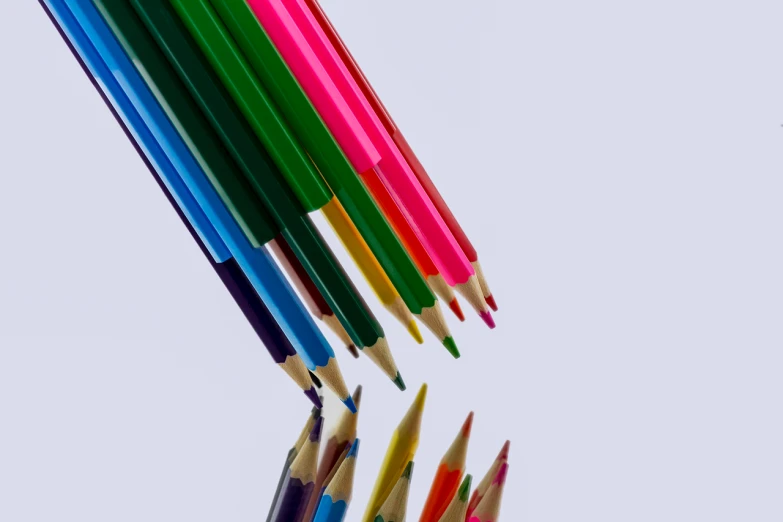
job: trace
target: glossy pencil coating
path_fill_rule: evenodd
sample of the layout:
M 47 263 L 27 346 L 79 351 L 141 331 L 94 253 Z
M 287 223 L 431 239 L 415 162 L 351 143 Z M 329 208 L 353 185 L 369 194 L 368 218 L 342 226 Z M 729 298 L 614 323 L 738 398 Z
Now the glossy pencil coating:
M 354 81 L 303 0 L 281 0 L 313 51 L 324 66 L 328 74 L 381 155 L 381 160 L 375 169 L 410 223 L 415 224 L 414 230 L 448 284 L 452 286 L 467 283 L 469 278 L 474 275 L 474 270 L 414 174 Z
M 407 509 L 407 504 L 413 468 L 413 461 L 409 461 L 388 497 L 379 510 L 373 522 L 405 522 Z
M 332 194 L 323 181 L 296 137 L 249 67 L 232 40 L 227 34 L 222 23 L 207 0 L 169 0 L 193 36 L 249 123 L 308 212 L 319 209 L 331 199 Z
M 314 485 L 320 441 L 323 423 L 323 418 L 318 418 L 307 439 L 292 462 L 287 475 L 287 479 L 280 493 L 280 499 L 272 518 L 273 522 L 301 522 L 307 505 L 307 500 L 312 493 Z
M 468 501 L 472 479 L 471 475 L 467 474 L 462 483 L 441 517 L 437 522 L 464 522 L 466 518 Z
M 169 17 L 169 25 L 163 26 L 166 6 L 152 0 L 134 0 L 134 5 L 142 7 L 146 20 L 152 23 L 157 14 L 161 22 L 153 27 L 159 42 L 164 42 L 169 58 L 220 135 L 224 144 L 250 180 L 260 198 L 275 220 L 285 238 L 359 349 L 373 346 L 384 336 L 383 330 L 320 235 L 307 217 L 301 215 L 304 211 L 285 185 L 285 181 L 264 154 L 231 98 L 211 71 L 207 62 L 199 63 L 201 57 L 181 26 Z M 171 0 L 194 39 L 219 73 L 224 85 L 234 85 L 237 77 L 244 77 L 252 85 L 251 73 L 243 66 L 243 60 L 214 11 L 205 0 L 193 0 L 186 2 Z M 266 125 L 269 121 L 256 121 L 260 125 Z
M 422 419 L 427 390 L 427 385 L 423 384 L 411 406 L 392 435 L 389 445 L 362 520 L 366 522 L 373 522 L 381 507 L 389 496 L 398 479 L 409 462 L 413 460 L 418 445 Z
M 165 195 L 241 309 L 274 360 L 305 392 L 316 405 L 320 406 L 320 400 L 307 374 L 306 368 L 266 306 L 255 291 L 237 263 L 230 258 L 231 254 L 212 225 L 209 221 L 160 146 L 117 82 L 98 51 L 84 32 L 77 20 L 62 0 L 55 0 L 48 4 L 41 4 L 50 15 L 77 59 L 134 146 Z
M 465 467 L 468 446 L 473 420 L 473 412 L 470 412 L 462 427 L 449 448 L 442 458 L 438 467 L 420 517 L 420 522 L 438 522 L 459 487 Z
M 479 503 L 475 510 L 471 514 L 469 518 L 469 522 L 497 522 L 499 516 L 504 489 L 509 465 L 508 462 L 503 462 L 498 471 L 484 497 Z
M 181 88 L 176 77 L 166 67 L 165 59 L 159 52 L 129 5 L 120 0 L 111 3 L 95 0 L 102 13 L 97 12 L 94 5 L 86 0 L 70 0 L 66 2 L 84 27 L 89 27 L 88 35 L 103 46 L 102 54 L 112 60 L 110 68 L 159 143 L 165 145 L 169 158 L 239 264 L 309 369 L 319 375 L 352 410 L 353 405 L 335 360 L 333 351 L 306 312 L 272 259 L 264 249 L 253 248 L 224 206 L 191 151 L 210 169 L 198 147 L 191 142 L 185 143 L 172 124 L 176 122 L 181 128 L 183 135 L 187 135 L 186 130 L 177 118 L 178 112 L 185 112 L 187 118 L 195 121 L 206 132 L 197 107 L 188 106 L 192 101 Z M 220 152 L 219 143 L 210 140 L 206 146 L 213 152 Z M 176 101 L 175 105 L 166 104 L 166 95 Z M 145 79 L 155 88 L 151 92 L 145 83 Z M 111 32 L 123 36 L 118 41 Z M 101 14 L 112 24 L 110 29 Z M 159 105 L 155 99 L 162 101 L 165 105 Z M 144 73 L 143 79 L 137 68 Z M 123 48 L 130 53 L 127 57 Z
M 277 25 L 261 27 L 244 0 L 214 0 L 212 4 L 219 8 L 220 13 L 254 69 L 277 103 L 314 160 L 324 178 L 365 240 L 411 312 L 417 315 L 422 314 L 422 309 L 430 309 L 435 301 L 433 294 L 375 203 L 313 106 L 309 104 L 308 97 L 296 81 L 283 58 L 294 68 L 295 63 L 278 53 L 272 42 L 271 29 L 277 29 Z M 298 110 L 291 110 L 294 105 L 293 98 L 297 101 Z M 287 82 L 284 89 L 281 82 L 284 76 Z M 287 77 L 282 71 L 289 71 Z
M 468 517 L 473 512 L 485 495 L 502 464 L 508 461 L 510 449 L 510 441 L 507 440 L 504 444 L 496 458 L 485 475 L 476 487 L 469 502 L 467 512 Z
M 314 522 L 343 522 L 352 496 L 356 462 L 360 440 L 355 439 L 336 473 L 325 490 L 313 519 Z
M 400 130 L 389 114 L 356 61 L 349 51 L 317 0 L 304 0 L 313 16 L 336 51 L 343 63 L 369 103 L 386 130 L 391 136 L 403 156 L 449 228 L 476 272 L 482 292 L 487 302 L 493 310 L 497 311 L 497 305 L 478 261 L 478 254 L 466 234 L 432 181 L 430 177 Z

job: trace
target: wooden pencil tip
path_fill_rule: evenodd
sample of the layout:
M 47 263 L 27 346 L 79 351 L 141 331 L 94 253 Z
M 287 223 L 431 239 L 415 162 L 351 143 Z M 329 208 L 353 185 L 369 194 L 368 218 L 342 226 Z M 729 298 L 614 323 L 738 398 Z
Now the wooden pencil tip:
M 352 413 L 356 413 L 358 411 L 356 406 L 351 396 L 349 396 L 342 401 L 345 405 Z
M 455 315 L 461 322 L 465 322 L 465 317 L 458 300 L 455 297 L 448 305 L 449 307 Z
M 479 314 L 482 319 L 487 325 L 490 329 L 495 329 L 496 325 L 492 316 L 490 312 L 488 311 L 484 311 L 486 312 L 480 312 Z
M 510 450 L 510 440 L 507 440 L 504 444 L 496 460 L 508 460 L 508 458 Z
M 360 439 L 356 438 L 353 443 L 345 458 L 355 458 L 359 455 L 358 454 Z
M 501 466 L 494 480 L 493 479 L 493 484 L 497 484 L 502 486 L 505 482 L 509 465 L 508 462 L 504 462 Z
M 428 392 L 428 387 L 427 383 L 423 383 L 420 388 L 414 401 L 414 406 L 418 409 L 423 409 L 426 400 L 427 390 Z
M 452 336 L 447 336 L 449 337 L 445 337 L 442 343 L 453 357 L 457 359 L 461 357 L 460 353 Z
M 354 404 L 357 409 L 360 407 L 363 389 L 362 385 L 360 384 L 358 385 L 357 385 L 353 394 L 352 397 Z
M 316 376 L 313 372 L 309 371 L 310 378 L 315 386 L 319 389 L 323 387 L 322 381 Z
M 347 344 L 346 347 L 350 354 L 355 358 L 359 358 L 359 351 L 355 345 L 353 344 Z
M 323 425 L 323 417 L 319 416 L 316 421 L 310 433 L 309 438 L 310 442 L 316 442 L 320 441 Z
M 493 295 L 488 295 L 490 296 L 485 297 L 485 301 L 490 307 L 494 312 L 498 311 L 498 307 L 496 303 L 495 299 Z
M 472 482 L 472 475 L 467 474 L 464 479 L 458 491 L 458 497 L 461 502 L 467 502 L 469 495 Z

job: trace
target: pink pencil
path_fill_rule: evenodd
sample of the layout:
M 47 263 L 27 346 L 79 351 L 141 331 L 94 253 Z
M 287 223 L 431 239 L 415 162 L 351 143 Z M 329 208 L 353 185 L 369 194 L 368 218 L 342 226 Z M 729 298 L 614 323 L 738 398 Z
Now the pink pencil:
M 503 493 L 507 475 L 508 467 L 508 463 L 504 462 L 501 466 L 487 493 L 474 511 L 469 517 L 468 522 L 496 522 L 499 516 Z
M 334 88 L 338 90 L 341 99 L 332 101 L 331 106 L 341 106 L 358 120 L 382 157 L 374 172 L 380 177 L 446 282 L 457 289 L 479 313 L 486 323 L 493 328 L 494 324 L 480 288 L 474 269 L 390 136 L 377 117 L 304 2 L 290 0 L 249 0 L 250 5 L 280 52 L 336 137 L 338 133 L 332 124 L 339 125 L 349 117 L 344 114 L 342 120 L 337 120 L 330 114 L 321 110 L 320 104 L 324 104 L 323 95 L 335 97 Z M 328 79 L 323 77 L 321 71 L 328 73 Z M 302 62 L 303 58 L 308 59 L 307 67 Z M 313 52 L 317 63 L 311 61 Z M 340 142 L 347 155 L 346 145 Z M 361 174 L 366 170 L 356 168 Z

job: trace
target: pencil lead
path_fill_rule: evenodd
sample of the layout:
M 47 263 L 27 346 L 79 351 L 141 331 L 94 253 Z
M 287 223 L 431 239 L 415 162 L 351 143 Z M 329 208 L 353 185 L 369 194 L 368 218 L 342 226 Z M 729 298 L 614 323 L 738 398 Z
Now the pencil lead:
M 466 438 L 470 436 L 471 431 L 474 417 L 474 413 L 472 410 L 467 417 L 463 425 L 462 430 L 462 436 Z
M 401 476 L 401 478 L 411 479 L 414 463 L 413 461 L 409 461 L 406 466 Z
M 498 307 L 495 300 L 494 295 L 490 294 L 490 295 L 485 297 L 485 300 L 489 306 L 490 306 L 493 311 L 498 311 Z
M 457 496 L 462 503 L 467 502 L 469 496 L 472 479 L 472 475 L 467 474 L 460 487 L 458 491 Z
M 487 325 L 490 329 L 495 329 L 496 325 L 492 316 L 490 312 L 486 311 L 487 312 L 480 312 L 479 314 L 482 319 Z
M 499 470 L 497 475 L 493 481 L 493 484 L 503 485 L 505 483 L 509 466 L 507 462 L 504 462 L 501 466 Z
M 418 344 L 422 344 L 424 342 L 421 334 L 415 321 L 411 319 L 407 325 L 407 329 L 410 334 Z
M 396 377 L 394 381 L 395 385 L 402 391 L 406 391 L 406 386 L 398 370 Z
M 322 408 L 323 406 L 322 402 L 314 385 L 308 390 L 304 391 L 304 393 L 313 404 L 318 408 Z
M 361 384 L 358 384 L 356 387 L 354 392 L 352 396 L 354 403 L 358 410 L 359 406 L 360 407 L 362 395 L 363 388 Z
M 350 395 L 341 401 L 345 404 L 345 405 L 352 413 L 356 413 L 357 409 L 352 397 Z
M 465 322 L 465 317 L 458 300 L 457 301 L 456 297 L 450 301 L 448 305 L 449 307 L 455 315 L 461 322 Z
M 322 388 L 323 386 L 322 382 L 313 372 L 309 371 L 309 376 L 316 388 Z
M 489 308 L 486 302 L 479 283 L 475 275 L 471 275 L 464 283 L 455 284 L 455 289 L 462 295 L 471 306 L 484 320 L 490 327 L 494 327 L 494 322 L 489 314 Z
M 345 458 L 354 458 L 358 456 L 358 454 L 360 439 L 356 438 L 350 448 Z
M 357 348 L 354 344 L 347 344 L 346 347 L 350 354 L 355 358 L 359 358 L 359 352 Z
M 320 441 L 323 425 L 324 418 L 320 415 L 316 420 L 314 425 L 309 435 L 309 441 L 316 442 Z
M 448 336 L 443 340 L 443 344 L 452 356 L 456 359 L 460 357 L 461 355 L 452 336 Z
M 508 460 L 508 458 L 510 450 L 510 440 L 507 440 L 504 444 L 496 460 Z

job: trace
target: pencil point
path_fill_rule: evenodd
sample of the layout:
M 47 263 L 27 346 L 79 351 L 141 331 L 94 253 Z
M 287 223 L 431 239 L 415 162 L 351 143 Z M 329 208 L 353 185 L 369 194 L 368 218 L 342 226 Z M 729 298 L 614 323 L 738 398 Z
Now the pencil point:
M 503 485 L 505 482 L 509 465 L 506 461 L 501 466 L 494 480 L 493 479 L 493 484 Z
M 498 311 L 498 308 L 495 299 L 493 295 L 490 295 L 486 297 L 485 298 L 486 303 L 490 306 L 493 311 Z
M 357 348 L 354 344 L 348 344 L 346 347 L 350 354 L 355 358 L 359 358 L 359 352 Z
M 402 391 L 406 391 L 406 386 L 398 370 L 395 380 L 394 378 L 394 381 L 395 385 Z
M 414 462 L 413 461 L 409 461 L 404 470 L 401 476 L 401 478 L 411 479 Z
M 418 344 L 423 344 L 423 338 L 421 334 L 415 321 L 411 320 L 407 325 L 407 329 L 410 334 Z
M 465 322 L 465 317 L 458 300 L 455 297 L 448 305 L 452 311 L 461 322 Z
M 356 413 L 357 409 L 355 404 L 351 396 L 349 396 L 342 401 L 345 405 L 352 413 Z
M 473 421 L 474 416 L 474 412 L 471 411 L 465 421 L 462 428 L 462 437 L 469 437 L 471 432 Z
M 484 312 L 480 312 L 479 314 L 482 319 L 487 325 L 490 329 L 494 329 L 496 326 L 494 320 L 491 315 L 492 314 L 488 311 Z
M 449 352 L 455 359 L 460 358 L 461 355 L 452 336 L 449 336 L 443 339 L 443 344 Z
M 322 402 L 314 385 L 308 390 L 304 391 L 304 393 L 313 404 L 318 408 L 322 408 L 323 406 Z
M 314 425 L 310 433 L 309 438 L 310 441 L 315 442 L 320 441 L 323 425 L 323 417 L 319 416 L 316 420 Z
M 353 457 L 355 458 L 358 454 L 360 439 L 356 438 L 353 443 L 345 458 L 349 458 Z
M 313 372 L 310 371 L 308 372 L 312 381 L 317 388 L 322 388 L 323 386 L 322 382 L 321 381 Z
M 352 396 L 354 403 L 354 404 L 357 409 L 360 407 L 363 388 L 361 384 L 357 385 L 354 392 Z
M 461 502 L 467 502 L 470 491 L 472 480 L 472 475 L 467 474 L 460 487 L 458 491 L 458 497 Z
M 510 449 L 510 440 L 507 440 L 504 444 L 496 460 L 507 460 L 509 455 Z

